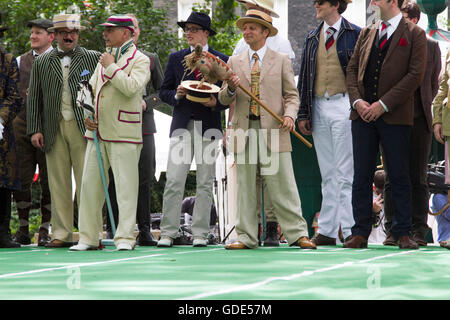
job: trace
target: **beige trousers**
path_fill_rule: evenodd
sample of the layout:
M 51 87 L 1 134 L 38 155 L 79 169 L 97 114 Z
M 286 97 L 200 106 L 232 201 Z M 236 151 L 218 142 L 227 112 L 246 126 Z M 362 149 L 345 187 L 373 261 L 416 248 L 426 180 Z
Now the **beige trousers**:
M 72 168 L 75 179 L 78 205 L 80 197 L 80 190 L 84 159 L 86 147 L 86 142 L 77 125 L 75 120 L 66 121 L 61 119 L 54 144 L 50 152 L 46 153 L 46 158 L 48 174 L 48 179 L 53 208 L 51 219 L 53 238 L 68 242 L 72 242 L 73 222 L 72 174 Z
M 238 236 L 238 240 L 243 243 L 248 247 L 253 248 L 258 246 L 257 230 L 258 222 L 256 207 L 257 203 L 256 176 L 259 163 L 261 167 L 261 172 L 267 185 L 267 189 L 274 208 L 275 214 L 285 237 L 290 245 L 295 243 L 300 237 L 308 236 L 307 225 L 305 220 L 302 216 L 300 198 L 298 193 L 292 165 L 291 152 L 270 152 L 265 143 L 259 142 L 264 140 L 260 135 L 260 121 L 250 120 L 249 129 L 259 133 L 252 138 L 258 141 L 248 141 L 245 150 L 245 163 L 240 155 L 236 155 L 236 159 L 238 201 L 236 229 Z
M 133 246 L 135 245 L 134 231 L 136 220 L 139 178 L 138 173 L 138 165 L 142 144 L 107 142 L 99 140 L 99 146 L 107 184 L 109 183 L 108 175 L 108 171 L 111 166 L 115 181 L 117 199 L 119 210 L 119 220 L 114 239 L 115 246 L 122 242 L 126 242 Z M 103 222 L 102 215 L 102 209 L 105 202 L 105 192 L 100 173 L 95 144 L 93 140 L 89 140 L 87 144 L 80 198 L 79 219 L 80 243 L 98 247 Z

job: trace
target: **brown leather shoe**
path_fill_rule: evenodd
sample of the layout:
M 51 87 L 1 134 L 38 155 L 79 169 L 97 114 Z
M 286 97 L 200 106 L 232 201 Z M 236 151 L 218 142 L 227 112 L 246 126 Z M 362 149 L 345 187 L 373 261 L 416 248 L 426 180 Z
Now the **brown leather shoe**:
M 65 242 L 61 240 L 57 239 L 54 239 L 45 245 L 46 248 L 65 248 L 70 247 L 75 244 L 72 242 Z
M 319 233 L 311 239 L 311 242 L 318 246 L 325 245 L 332 245 L 332 246 L 336 245 L 336 238 L 333 238 L 325 236 Z
M 427 246 L 427 242 L 424 236 L 420 233 L 414 233 L 412 239 L 414 241 L 420 246 Z
M 304 236 L 300 238 L 299 239 L 294 245 L 299 246 L 301 250 L 302 249 L 317 249 L 316 244 L 309 239 L 308 237 Z
M 419 245 L 413 240 L 408 236 L 402 236 L 399 238 L 398 245 L 400 249 L 419 249 Z
M 385 240 L 383 243 L 383 245 L 388 246 L 396 246 L 398 245 L 398 241 L 396 239 L 393 235 L 389 235 Z
M 352 236 L 348 241 L 344 242 L 343 247 L 346 248 L 367 248 L 368 242 L 366 241 L 368 240 L 363 237 L 359 235 L 352 235 Z
M 246 245 L 239 241 L 234 243 L 228 244 L 225 247 L 225 249 L 230 250 L 235 250 L 250 249 L 250 248 L 246 246 Z
M 444 241 L 440 241 L 440 243 L 439 243 L 441 247 L 445 248 L 450 249 L 450 239 Z

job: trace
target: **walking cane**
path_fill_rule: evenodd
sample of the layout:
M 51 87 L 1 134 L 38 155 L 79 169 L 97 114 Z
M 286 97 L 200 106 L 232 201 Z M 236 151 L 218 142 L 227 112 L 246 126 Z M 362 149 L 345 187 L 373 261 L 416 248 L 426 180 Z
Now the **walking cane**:
M 95 148 L 96 146 L 97 159 L 99 166 L 100 173 L 104 189 L 108 212 L 109 218 L 110 220 L 113 237 L 114 238 L 116 232 L 116 228 L 110 199 L 108 189 L 108 185 L 106 179 L 104 168 L 101 156 L 100 149 L 98 141 L 97 130 L 93 131 L 94 138 Z M 114 239 L 102 239 L 101 243 L 105 246 L 114 246 Z M 94 119 L 92 115 L 89 118 L 93 121 Z

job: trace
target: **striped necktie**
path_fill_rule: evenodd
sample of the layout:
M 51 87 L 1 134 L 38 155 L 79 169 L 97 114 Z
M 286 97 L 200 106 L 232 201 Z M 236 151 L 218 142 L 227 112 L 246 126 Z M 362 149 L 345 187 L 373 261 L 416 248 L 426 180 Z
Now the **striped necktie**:
M 382 22 L 382 27 L 379 36 L 379 46 L 380 50 L 382 50 L 387 41 L 387 27 L 388 27 L 391 25 L 387 22 Z
M 325 46 L 327 51 L 328 51 L 330 47 L 334 44 L 335 40 L 334 38 L 334 34 L 336 31 L 336 29 L 332 27 L 329 27 L 326 32 L 326 39 Z
M 252 67 L 251 72 L 251 91 L 258 99 L 259 97 L 259 89 L 260 71 L 259 64 L 258 62 L 259 58 L 256 52 L 254 53 L 253 53 L 252 57 L 255 61 Z M 255 116 L 259 116 L 259 106 L 257 102 L 252 99 L 250 105 L 250 110 Z

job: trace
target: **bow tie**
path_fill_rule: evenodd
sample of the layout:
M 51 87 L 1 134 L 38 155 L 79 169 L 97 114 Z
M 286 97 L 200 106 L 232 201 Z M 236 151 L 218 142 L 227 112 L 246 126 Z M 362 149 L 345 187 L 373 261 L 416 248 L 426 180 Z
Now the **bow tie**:
M 66 52 L 58 51 L 57 54 L 58 58 L 62 59 L 63 58 L 66 56 L 71 57 L 72 57 L 73 53 L 74 53 L 73 50 L 70 50 Z

